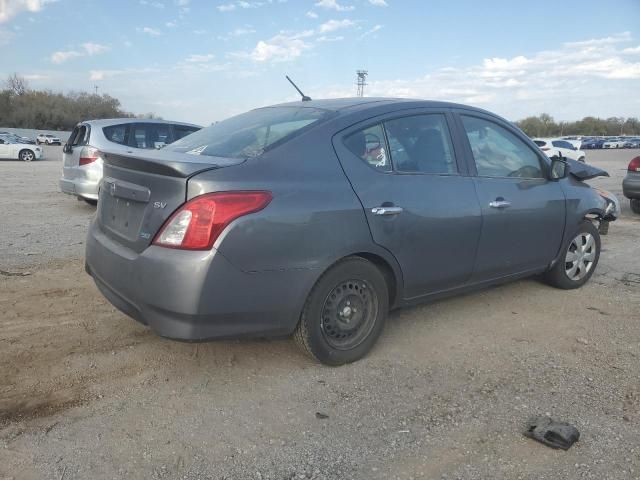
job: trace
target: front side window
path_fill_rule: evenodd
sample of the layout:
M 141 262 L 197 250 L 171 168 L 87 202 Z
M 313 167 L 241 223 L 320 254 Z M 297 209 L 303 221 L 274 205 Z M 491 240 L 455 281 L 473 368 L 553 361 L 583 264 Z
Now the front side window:
M 380 124 L 375 125 L 354 133 L 345 138 L 345 146 L 354 154 L 371 166 L 381 171 L 391 171 L 391 164 L 386 147 L 384 131 Z
M 498 177 L 544 178 L 539 158 L 533 150 L 514 134 L 493 122 L 475 117 L 462 116 L 462 120 L 473 155 L 477 170 L 479 176 Z
M 441 114 L 429 114 L 404 117 L 384 122 L 389 142 L 389 147 L 392 160 L 397 171 L 439 174 L 452 174 L 457 172 L 450 135 L 448 130 L 445 116 Z
M 309 107 L 269 107 L 254 110 L 228 119 L 202 129 L 175 142 L 166 148 L 173 151 L 197 155 L 204 155 L 237 158 L 254 158 L 259 156 L 267 150 L 281 144 L 290 139 L 296 134 L 328 117 L 332 113 L 325 110 Z

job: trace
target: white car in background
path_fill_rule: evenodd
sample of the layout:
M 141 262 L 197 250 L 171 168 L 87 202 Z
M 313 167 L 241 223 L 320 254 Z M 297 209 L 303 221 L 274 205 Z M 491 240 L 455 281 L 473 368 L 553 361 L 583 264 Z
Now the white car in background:
M 30 144 L 18 143 L 10 138 L 12 137 L 0 135 L 0 160 L 16 160 L 16 159 L 28 162 L 42 158 L 42 148 Z
M 61 140 L 59 137 L 49 134 L 39 134 L 36 138 L 36 143 L 39 144 L 43 144 L 52 145 L 54 144 L 61 145 Z
M 624 146 L 627 140 L 624 138 L 611 138 L 604 142 L 602 148 L 624 148 Z
M 581 150 L 577 149 L 573 144 L 566 140 L 555 138 L 534 138 L 533 141 L 548 157 L 558 156 L 559 152 L 564 157 L 578 161 L 585 162 L 585 153 Z

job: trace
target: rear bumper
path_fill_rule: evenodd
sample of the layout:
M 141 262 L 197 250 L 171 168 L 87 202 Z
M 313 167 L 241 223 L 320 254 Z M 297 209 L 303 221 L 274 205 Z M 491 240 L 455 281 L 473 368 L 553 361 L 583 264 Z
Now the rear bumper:
M 627 174 L 623 181 L 622 185 L 623 189 L 623 194 L 626 198 L 633 199 L 640 199 L 640 173 L 632 173 Z
M 61 178 L 59 181 L 59 185 L 61 192 L 79 197 L 93 200 L 97 200 L 98 198 L 99 181 L 84 180 L 76 179 L 69 179 Z
M 214 249 L 210 251 L 184 251 L 151 246 L 139 254 L 125 247 L 106 236 L 94 221 L 89 231 L 86 250 L 86 267 L 101 292 L 115 307 L 134 319 L 148 326 L 160 336 L 187 341 L 201 341 L 216 338 L 278 336 L 290 334 L 295 328 L 305 299 L 317 276 L 315 269 L 256 272 L 244 272 L 235 267 L 221 254 Z

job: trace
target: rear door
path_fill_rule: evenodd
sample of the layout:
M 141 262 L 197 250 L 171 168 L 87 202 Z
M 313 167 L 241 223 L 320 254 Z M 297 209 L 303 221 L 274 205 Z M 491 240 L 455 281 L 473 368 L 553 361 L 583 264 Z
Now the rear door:
M 378 117 L 352 127 L 335 136 L 333 142 L 344 169 L 364 208 L 374 241 L 391 252 L 402 268 L 406 300 L 461 285 L 469 279 L 473 267 L 481 223 L 481 215 L 472 180 L 458 164 L 459 146 L 454 145 L 450 133 L 450 116 L 443 110 L 419 109 Z
M 67 179 L 73 179 L 77 177 L 77 170 L 82 149 L 88 143 L 90 132 L 90 127 L 85 124 L 78 124 L 73 130 L 68 140 L 63 149 L 63 177 Z
M 547 180 L 546 162 L 538 151 L 528 144 L 520 132 L 495 118 L 481 114 L 461 112 L 457 124 L 465 140 L 465 155 L 470 169 L 477 175 L 474 181 L 482 211 L 483 223 L 472 281 L 484 281 L 543 268 L 553 260 L 559 250 L 565 227 L 565 197 L 559 182 Z

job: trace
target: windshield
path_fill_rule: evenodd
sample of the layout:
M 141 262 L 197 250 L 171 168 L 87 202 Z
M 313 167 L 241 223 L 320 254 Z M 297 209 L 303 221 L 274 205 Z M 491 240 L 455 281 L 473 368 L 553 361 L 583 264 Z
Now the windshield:
M 197 155 L 217 156 L 235 158 L 253 158 L 258 156 L 268 149 L 286 141 L 302 130 L 328 117 L 331 112 L 311 107 L 270 107 L 253 110 L 228 119 L 201 130 L 185 137 L 163 148 L 167 150 Z

